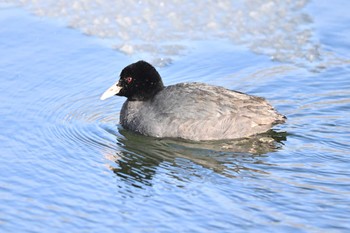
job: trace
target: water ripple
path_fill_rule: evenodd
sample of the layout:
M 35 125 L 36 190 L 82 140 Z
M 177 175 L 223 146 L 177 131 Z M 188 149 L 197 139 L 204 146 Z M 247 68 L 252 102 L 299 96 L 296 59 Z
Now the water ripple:
M 287 232 L 349 232 L 349 126 L 349 66 L 315 72 L 291 68 L 290 65 L 268 68 L 275 65 L 253 54 L 242 53 L 233 49 L 224 54 L 213 46 L 207 46 L 201 54 L 194 53 L 190 62 L 187 57 L 164 68 L 166 83 L 185 81 L 206 81 L 228 87 L 242 87 L 242 91 L 265 97 L 281 112 L 287 115 L 288 123 L 276 127 L 277 131 L 258 138 L 227 142 L 203 143 L 146 137 L 123 130 L 118 124 L 119 110 L 124 98 L 115 98 L 106 102 L 100 102 L 97 93 L 105 90 L 104 79 L 95 77 L 116 72 L 110 66 L 123 68 L 130 59 L 95 44 L 84 44 L 86 38 L 71 30 L 58 30 L 56 25 L 21 14 L 11 15 L 7 20 L 1 21 L 0 47 L 3 54 L 0 64 L 1 88 L 1 123 L 0 189 L 1 229 L 5 232 L 82 232 L 114 232 L 117 228 L 123 232 L 161 231 L 226 232 L 238 231 Z M 320 11 L 323 18 L 333 7 L 332 19 L 343 18 L 342 25 L 344 32 L 339 34 L 339 27 L 333 26 L 320 33 L 332 51 L 337 50 L 349 55 L 346 38 L 349 20 L 344 1 L 340 7 L 334 7 L 335 2 L 328 3 L 327 11 Z M 259 3 L 246 9 L 262 6 L 266 1 L 246 1 Z M 203 16 L 203 12 L 193 13 L 189 16 L 195 18 Z M 23 4 L 45 1 L 24 0 Z M 270 26 L 262 21 L 261 31 Z M 74 1 L 82 4 L 90 1 Z M 253 17 L 260 12 L 252 12 Z M 229 75 L 236 71 L 238 75 Z M 48 6 L 54 1 L 47 1 Z
M 109 149 L 116 150 L 115 140 L 107 130 L 110 127 L 118 125 L 119 118 L 118 114 L 114 112 L 108 114 L 108 109 L 113 112 L 115 109 L 115 103 L 112 102 L 101 104 L 97 96 L 88 96 L 81 98 L 74 98 L 72 93 L 67 96 L 59 96 L 48 98 L 44 104 L 51 107 L 48 109 L 44 109 L 39 114 L 44 115 L 46 121 L 52 123 L 47 131 L 43 131 L 50 134 L 45 136 L 51 138 L 73 145 L 77 145 L 81 144 L 86 146 L 87 151 L 93 149 L 104 150 Z M 56 106 L 55 103 L 61 103 Z

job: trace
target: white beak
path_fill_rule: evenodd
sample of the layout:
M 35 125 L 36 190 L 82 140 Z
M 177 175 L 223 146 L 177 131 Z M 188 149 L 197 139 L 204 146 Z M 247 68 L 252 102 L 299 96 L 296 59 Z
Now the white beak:
M 118 83 L 113 84 L 109 89 L 108 89 L 104 92 L 100 98 L 102 100 L 104 100 L 115 95 L 119 93 L 119 91 L 123 88 L 119 86 L 118 87 Z

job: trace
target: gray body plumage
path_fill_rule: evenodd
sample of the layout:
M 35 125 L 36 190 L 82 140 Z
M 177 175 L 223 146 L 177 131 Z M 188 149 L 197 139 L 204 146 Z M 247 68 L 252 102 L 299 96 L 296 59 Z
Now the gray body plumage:
M 252 96 L 220 87 L 199 83 L 181 83 L 174 85 L 168 86 L 159 92 L 151 99 L 144 101 L 131 101 L 127 100 L 123 105 L 120 116 L 120 121 L 123 127 L 141 134 L 156 137 L 163 137 L 180 138 L 198 141 L 203 140 L 211 140 L 232 139 L 246 137 L 268 131 L 275 124 L 285 122 L 285 117 L 277 112 L 264 98 Z

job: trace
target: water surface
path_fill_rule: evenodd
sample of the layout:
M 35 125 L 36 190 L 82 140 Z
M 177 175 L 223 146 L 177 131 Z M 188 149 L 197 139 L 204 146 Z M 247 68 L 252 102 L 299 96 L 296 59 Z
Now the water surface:
M 131 0 L 125 11 L 119 11 L 120 3 L 115 3 L 115 9 L 107 10 L 104 0 L 100 6 L 94 1 L 87 1 L 83 12 L 78 6 L 72 7 L 64 1 L 22 1 L 20 5 L 0 4 L 0 114 L 1 118 L 0 127 L 0 232 L 268 232 L 349 232 L 350 180 L 349 164 L 350 116 L 349 16 L 346 11 L 350 6 L 347 1 L 332 3 L 323 1 L 280 4 L 276 1 L 250 1 L 246 0 L 230 8 L 224 2 L 208 11 L 200 11 L 190 14 L 195 6 L 188 2 L 178 9 L 175 1 L 165 1 L 164 17 L 169 16 L 163 23 L 155 16 L 159 6 L 144 2 L 149 10 L 147 25 L 160 24 L 156 39 L 150 37 L 149 31 L 137 33 L 144 25 L 133 15 L 129 15 L 133 28 L 129 31 L 118 26 L 125 12 L 140 12 L 146 8 Z M 277 126 L 269 133 L 244 140 L 196 143 L 187 141 L 149 138 L 131 133 L 119 127 L 119 112 L 124 99 L 118 97 L 103 102 L 98 99 L 101 93 L 115 81 L 123 67 L 144 56 L 156 65 L 166 84 L 188 81 L 201 81 L 265 97 L 282 113 L 289 117 L 286 124 Z M 91 28 L 89 22 L 94 19 L 113 18 L 113 13 L 118 20 L 107 28 Z M 118 33 L 107 38 L 101 32 L 130 32 L 131 38 L 124 38 Z M 170 12 L 179 15 L 178 21 L 169 21 Z M 257 15 L 264 18 L 263 25 L 254 22 Z M 130 47 L 126 55 L 122 48 L 126 44 Z M 216 12 L 226 8 L 222 17 Z M 200 0 L 197 5 L 202 9 L 206 9 Z M 207 25 L 205 31 L 199 25 Z M 189 22 L 186 28 L 182 22 Z M 191 36 L 185 35 L 192 30 Z

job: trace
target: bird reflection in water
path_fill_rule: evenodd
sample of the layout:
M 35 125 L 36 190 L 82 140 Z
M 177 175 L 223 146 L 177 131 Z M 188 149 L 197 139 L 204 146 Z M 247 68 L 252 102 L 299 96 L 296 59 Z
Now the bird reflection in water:
M 200 142 L 194 142 L 181 140 L 153 138 L 136 134 L 120 128 L 117 137 L 117 144 L 120 150 L 107 157 L 112 163 L 109 167 L 115 174 L 128 184 L 137 188 L 142 188 L 146 186 L 152 186 L 154 176 L 160 171 L 167 174 L 181 182 L 192 179 L 188 176 L 204 176 L 209 170 L 221 175 L 232 178 L 239 176 L 243 172 L 267 174 L 267 172 L 260 169 L 253 168 L 249 165 L 259 164 L 270 165 L 262 160 L 267 154 L 278 150 L 282 148 L 283 142 L 287 140 L 287 132 L 278 132 L 271 130 L 267 133 L 248 138 L 236 140 Z M 205 173 L 200 167 L 205 168 Z M 186 170 L 185 174 L 182 169 Z

